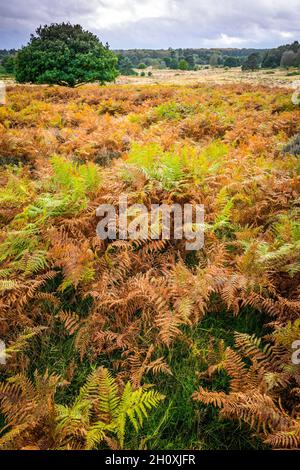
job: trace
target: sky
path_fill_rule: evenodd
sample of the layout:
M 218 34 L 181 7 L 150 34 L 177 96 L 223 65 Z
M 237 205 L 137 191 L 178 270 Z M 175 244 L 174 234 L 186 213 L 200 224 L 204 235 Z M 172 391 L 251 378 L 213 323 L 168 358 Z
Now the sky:
M 102 42 L 108 42 L 112 49 L 145 48 L 155 49 L 172 47 L 177 48 L 243 47 L 264 48 L 274 47 L 300 40 L 300 0 L 0 0 L 0 48 L 18 48 L 28 42 L 30 35 L 40 25 L 56 22 L 68 21 L 74 24 L 78 23 L 99 36 Z

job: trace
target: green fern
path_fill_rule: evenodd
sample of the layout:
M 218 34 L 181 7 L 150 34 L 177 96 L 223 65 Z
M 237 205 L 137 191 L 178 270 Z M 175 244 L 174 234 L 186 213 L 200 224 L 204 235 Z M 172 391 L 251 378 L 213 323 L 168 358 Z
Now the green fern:
M 56 405 L 57 417 L 57 434 L 63 437 L 63 447 L 69 443 L 72 447 L 77 447 L 78 435 L 85 441 L 84 448 L 89 449 L 96 448 L 99 444 L 105 440 L 116 438 L 120 448 L 124 448 L 124 444 L 126 432 L 126 426 L 128 421 L 132 424 L 137 433 L 143 425 L 144 419 L 148 417 L 150 410 L 157 407 L 164 398 L 164 396 L 153 390 L 147 390 L 143 386 L 134 391 L 130 382 L 125 385 L 123 392 L 120 394 L 115 380 L 107 369 L 99 368 L 89 376 L 86 383 L 81 389 L 72 406 Z

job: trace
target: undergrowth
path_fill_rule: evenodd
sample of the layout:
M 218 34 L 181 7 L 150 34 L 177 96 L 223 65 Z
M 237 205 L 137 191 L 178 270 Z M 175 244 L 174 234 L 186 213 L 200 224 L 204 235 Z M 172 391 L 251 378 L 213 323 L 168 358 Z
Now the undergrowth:
M 240 85 L 209 86 L 203 84 L 182 86 L 84 86 L 80 88 L 9 86 L 7 105 L 0 108 L 0 205 L 0 339 L 5 341 L 7 365 L 0 365 L 1 449 L 235 449 L 300 448 L 299 388 L 300 384 L 299 365 L 292 362 L 292 343 L 299 339 L 300 223 L 300 169 L 297 149 L 300 114 L 286 90 Z M 149 209 L 152 204 L 205 205 L 205 247 L 196 251 L 186 251 L 185 240 L 163 240 L 161 223 L 157 224 L 158 239 L 101 241 L 96 234 L 98 205 L 110 203 L 117 209 L 120 194 L 126 194 L 129 204 L 143 204 Z

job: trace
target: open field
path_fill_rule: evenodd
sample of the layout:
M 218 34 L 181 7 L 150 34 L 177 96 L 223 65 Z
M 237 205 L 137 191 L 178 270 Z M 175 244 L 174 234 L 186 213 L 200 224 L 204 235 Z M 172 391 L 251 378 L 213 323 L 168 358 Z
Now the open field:
M 205 70 L 180 73 L 153 71 L 153 77 L 118 78 L 119 84 L 102 87 L 93 84 L 75 88 L 52 86 L 7 86 L 7 106 L 0 106 L 0 339 L 6 344 L 6 364 L 0 365 L 0 449 L 223 449 L 300 448 L 300 365 L 292 361 L 292 343 L 299 339 L 300 283 L 300 167 L 297 146 L 285 147 L 300 130 L 300 108 L 292 104 L 289 83 L 297 78 L 280 71 L 241 74 L 238 70 Z M 197 251 L 187 251 L 184 239 L 101 240 L 96 234 L 96 208 L 101 204 L 110 204 L 117 209 L 120 194 L 126 194 L 129 204 L 193 204 L 205 205 L 205 246 Z
M 133 85 L 166 84 L 186 85 L 199 83 L 214 84 L 244 84 L 259 85 L 273 87 L 288 87 L 293 86 L 293 83 L 300 80 L 300 73 L 299 69 L 291 69 L 288 71 L 284 69 L 261 69 L 257 71 L 244 72 L 239 68 L 233 68 L 229 69 L 221 68 L 206 68 L 196 71 L 185 71 L 165 69 L 160 70 L 149 67 L 145 71 L 145 77 L 140 76 L 141 70 L 135 69 L 139 76 L 127 76 L 121 75 L 116 79 L 116 83 L 122 85 L 129 84 Z M 8 75 L 0 76 L 0 80 L 4 80 L 7 84 L 11 85 L 15 83 L 13 77 Z M 152 75 L 148 76 L 149 71 Z
M 240 68 L 232 68 L 227 70 L 224 68 L 209 68 L 196 71 L 161 70 L 157 70 L 149 68 L 145 71 L 146 77 L 134 76 L 130 77 L 126 76 L 122 76 L 117 79 L 117 83 L 124 84 L 153 84 L 157 83 L 182 84 L 202 83 L 211 84 L 228 84 L 233 83 L 240 84 L 247 83 L 257 85 L 289 87 L 295 81 L 300 79 L 300 73 L 298 68 L 294 70 L 295 76 L 288 75 L 291 71 L 287 72 L 286 70 L 278 69 L 271 70 L 265 69 L 252 72 L 242 72 Z M 152 76 L 148 77 L 147 74 L 148 70 L 152 72 Z M 140 74 L 141 70 L 135 70 Z

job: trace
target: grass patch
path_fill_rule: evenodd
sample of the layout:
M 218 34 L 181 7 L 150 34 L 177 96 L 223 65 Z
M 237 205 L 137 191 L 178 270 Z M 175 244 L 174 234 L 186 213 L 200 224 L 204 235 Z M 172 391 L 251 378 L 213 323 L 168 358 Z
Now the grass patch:
M 233 335 L 235 331 L 261 335 L 263 326 L 263 316 L 259 313 L 246 308 L 238 317 L 226 314 L 207 314 L 203 321 L 191 331 L 185 330 L 185 341 L 177 341 L 173 349 L 169 351 L 159 351 L 166 354 L 174 376 L 164 376 L 154 377 L 150 380 L 158 391 L 163 391 L 167 398 L 159 408 L 153 414 L 145 426 L 142 432 L 127 442 L 127 448 L 140 448 L 158 450 L 182 450 L 186 449 L 211 450 L 249 450 L 266 448 L 261 441 L 253 436 L 248 426 L 219 418 L 219 411 L 211 407 L 207 407 L 192 400 L 191 395 L 201 385 L 196 373 L 206 370 L 206 358 L 211 338 L 224 339 L 227 346 L 234 345 Z M 225 390 L 228 384 L 228 378 L 225 373 L 219 373 L 211 379 L 210 383 L 202 380 L 202 385 L 210 386 L 212 390 Z

